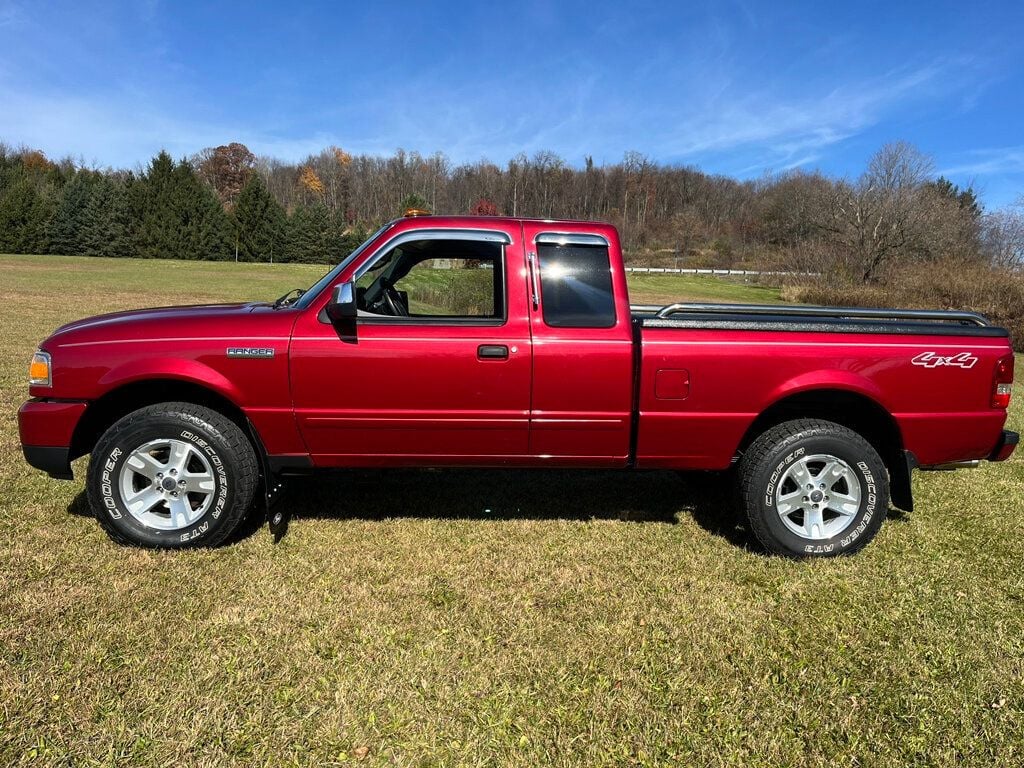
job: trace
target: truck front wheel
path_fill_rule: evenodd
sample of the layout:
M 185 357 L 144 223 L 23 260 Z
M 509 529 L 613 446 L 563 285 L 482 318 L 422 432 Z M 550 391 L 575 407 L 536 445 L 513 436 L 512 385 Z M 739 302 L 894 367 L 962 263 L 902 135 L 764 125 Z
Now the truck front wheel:
M 756 439 L 742 457 L 738 466 L 741 503 L 751 532 L 768 552 L 789 557 L 828 557 L 854 553 L 862 548 L 876 535 L 884 520 L 888 509 L 888 475 L 884 464 L 874 447 L 857 433 L 838 424 L 821 420 L 803 419 L 783 423 L 770 429 Z
M 148 406 L 128 414 L 112 425 L 102 436 L 93 450 L 87 476 L 87 493 L 94 515 L 110 537 L 118 543 L 155 548 L 182 548 L 219 545 L 234 531 L 251 507 L 258 484 L 258 463 L 252 445 L 240 427 L 222 414 L 202 406 L 178 402 Z

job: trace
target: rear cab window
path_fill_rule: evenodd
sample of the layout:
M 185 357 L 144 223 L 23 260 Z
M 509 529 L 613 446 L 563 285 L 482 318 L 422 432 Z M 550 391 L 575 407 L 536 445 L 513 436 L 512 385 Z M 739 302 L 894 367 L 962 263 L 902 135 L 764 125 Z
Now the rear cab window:
M 616 324 L 616 302 L 613 287 L 608 242 L 600 235 L 544 233 L 538 236 L 536 242 L 540 276 L 543 320 L 547 326 L 559 328 L 610 328 Z

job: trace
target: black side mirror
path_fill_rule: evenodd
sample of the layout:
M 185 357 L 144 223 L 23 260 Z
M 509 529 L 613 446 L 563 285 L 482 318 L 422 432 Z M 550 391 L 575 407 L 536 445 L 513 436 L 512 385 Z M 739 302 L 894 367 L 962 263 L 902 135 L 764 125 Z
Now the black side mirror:
M 330 301 L 326 306 L 326 312 L 329 319 L 333 322 L 339 322 L 355 319 L 358 315 L 354 282 L 347 282 L 335 286 L 332 292 Z

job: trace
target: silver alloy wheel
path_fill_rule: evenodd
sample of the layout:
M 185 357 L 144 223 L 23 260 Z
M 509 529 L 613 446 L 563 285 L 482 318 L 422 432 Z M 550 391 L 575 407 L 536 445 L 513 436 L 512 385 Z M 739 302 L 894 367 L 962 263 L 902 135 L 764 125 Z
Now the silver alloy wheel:
M 145 526 L 161 530 L 178 530 L 186 528 L 199 520 L 209 509 L 215 497 L 216 482 L 209 460 L 191 443 L 175 439 L 159 439 L 148 442 L 131 452 L 120 469 L 119 482 L 121 497 L 130 514 Z
M 788 468 L 777 486 L 775 495 L 777 512 L 786 528 L 804 539 L 816 540 L 829 539 L 845 531 L 853 522 L 860 508 L 861 488 L 858 476 L 851 466 L 837 457 L 825 453 L 801 457 Z

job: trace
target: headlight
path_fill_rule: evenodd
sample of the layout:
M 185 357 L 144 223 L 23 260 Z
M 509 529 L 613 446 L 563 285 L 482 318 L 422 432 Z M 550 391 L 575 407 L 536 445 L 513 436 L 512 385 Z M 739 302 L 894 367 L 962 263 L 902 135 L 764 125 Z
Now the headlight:
M 29 384 L 35 386 L 51 386 L 52 381 L 51 372 L 51 357 L 49 353 L 37 350 L 33 356 L 30 366 L 29 373 Z

